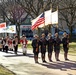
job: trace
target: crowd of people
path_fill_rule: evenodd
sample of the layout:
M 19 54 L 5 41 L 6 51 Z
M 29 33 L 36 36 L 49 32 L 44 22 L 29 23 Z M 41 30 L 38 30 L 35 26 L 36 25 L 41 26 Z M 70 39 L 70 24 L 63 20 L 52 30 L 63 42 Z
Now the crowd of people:
M 17 35 L 13 38 L 9 38 L 9 36 L 5 36 L 7 37 L 1 39 L 1 48 L 2 46 L 1 50 L 4 52 L 8 53 L 9 50 L 15 51 L 14 52 L 16 55 L 18 52 L 18 43 L 20 42 L 23 52 L 23 55 L 26 55 L 26 51 L 27 41 L 26 36 L 25 38 L 24 34 L 20 40 L 18 40 L 18 36 Z
M 38 38 L 40 37 L 36 34 L 35 33 L 34 38 L 32 42 L 33 51 L 34 55 L 34 59 L 37 64 L 38 62 L 38 57 L 40 51 L 41 53 L 42 62 L 46 62 L 45 58 L 46 52 L 47 50 L 48 54 L 48 59 L 51 63 L 52 61 L 52 54 L 54 50 L 55 54 L 55 57 L 56 61 L 60 61 L 59 57 L 60 49 L 60 44 L 63 44 L 64 55 L 64 59 L 67 60 L 69 60 L 67 56 L 68 55 L 69 43 L 69 38 L 67 33 L 65 31 L 63 34 L 63 38 L 59 38 L 58 32 L 57 34 L 56 32 L 53 38 L 50 32 L 47 37 L 48 37 L 47 40 L 45 35 L 44 32 L 41 36 L 41 38 Z
M 40 36 L 42 37 L 40 37 L 36 34 L 34 35 L 34 39 L 32 41 L 32 46 L 34 55 L 34 59 L 37 64 L 38 62 L 38 56 L 40 51 L 41 53 L 42 62 L 46 62 L 45 58 L 46 56 L 46 50 L 48 53 L 48 59 L 51 63 L 52 61 L 52 54 L 54 50 L 55 56 L 56 61 L 60 61 L 59 57 L 60 49 L 60 44 L 63 44 L 64 58 L 65 60 L 69 60 L 67 56 L 68 55 L 69 43 L 69 38 L 67 33 L 65 31 L 63 34 L 63 38 L 59 38 L 58 32 L 57 34 L 56 32 L 53 38 L 50 32 L 47 36 L 47 39 L 44 33 Z M 3 37 L 1 41 L 2 47 L 2 51 L 8 53 L 9 50 L 15 51 L 14 52 L 16 55 L 18 51 L 18 43 L 20 42 L 22 48 L 23 54 L 24 55 L 26 55 L 27 51 L 27 42 L 28 42 L 24 34 L 20 39 L 21 40 L 18 40 L 18 36 L 17 35 L 13 38 L 9 38 L 7 35 L 4 39 Z

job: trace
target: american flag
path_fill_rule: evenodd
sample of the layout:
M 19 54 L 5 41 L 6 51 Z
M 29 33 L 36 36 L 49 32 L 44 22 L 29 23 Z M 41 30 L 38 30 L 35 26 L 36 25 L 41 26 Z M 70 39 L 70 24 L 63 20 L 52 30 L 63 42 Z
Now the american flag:
M 40 25 L 44 24 L 45 21 L 44 14 L 43 12 L 42 14 L 40 14 L 37 18 L 32 21 L 32 24 L 31 29 L 33 30 L 40 26 Z

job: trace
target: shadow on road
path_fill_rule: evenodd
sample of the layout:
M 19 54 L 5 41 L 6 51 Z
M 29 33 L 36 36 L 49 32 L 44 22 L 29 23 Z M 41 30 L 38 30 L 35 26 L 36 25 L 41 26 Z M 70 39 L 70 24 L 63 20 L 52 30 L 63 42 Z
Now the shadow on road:
M 55 69 L 59 69 L 65 71 L 67 71 L 67 69 L 76 70 L 76 61 L 69 60 L 71 61 L 62 61 L 58 62 L 46 63 L 39 63 L 39 64 L 48 68 Z
M 11 52 L 8 52 L 7 55 L 2 55 L 5 57 L 24 57 L 25 56 L 30 58 L 34 58 L 34 54 L 28 53 L 25 55 L 23 55 L 23 52 L 18 52 L 20 51 L 16 52 L 19 54 L 15 54 Z M 38 58 L 40 58 L 39 56 Z
M 70 61 L 63 61 L 51 62 L 44 63 L 40 63 L 38 64 L 46 67 L 50 69 L 59 69 L 63 71 L 67 71 L 67 69 L 74 70 L 76 70 L 76 61 L 68 60 Z M 22 53 L 17 55 L 14 54 L 13 56 L 11 52 L 11 56 L 9 52 L 8 54 L 9 55 L 3 55 L 6 57 L 22 57 L 20 56 L 24 57 L 24 56 Z M 25 57 L 34 58 L 34 55 L 30 53 L 27 53 L 27 55 Z M 40 58 L 40 57 L 39 56 L 39 58 Z
M 15 54 L 17 55 L 13 54 L 15 55 L 4 55 L 4 57 L 19 57 L 24 56 L 33 58 L 34 57 L 33 54 L 29 54 L 25 55 L 21 54 Z

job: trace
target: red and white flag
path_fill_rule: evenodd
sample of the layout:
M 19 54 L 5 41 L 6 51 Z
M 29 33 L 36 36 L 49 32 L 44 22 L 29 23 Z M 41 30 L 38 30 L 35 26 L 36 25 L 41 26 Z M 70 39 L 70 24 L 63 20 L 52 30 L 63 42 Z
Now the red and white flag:
M 0 23 L 0 29 L 5 28 L 6 28 L 6 23 Z
M 31 29 L 33 30 L 42 25 L 42 23 L 43 25 L 45 21 L 44 14 L 45 13 L 43 13 L 39 15 L 36 19 L 32 20 L 32 24 Z

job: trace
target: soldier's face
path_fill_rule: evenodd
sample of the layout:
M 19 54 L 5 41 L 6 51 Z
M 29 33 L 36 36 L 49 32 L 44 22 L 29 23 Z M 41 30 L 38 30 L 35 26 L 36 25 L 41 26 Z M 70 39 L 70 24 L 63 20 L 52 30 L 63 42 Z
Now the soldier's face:
M 63 36 L 66 37 L 67 37 L 67 34 L 65 32 Z
M 66 34 L 63 36 L 66 37 Z
M 6 38 L 8 39 L 8 35 Z
M 39 37 L 35 36 L 35 40 L 36 39 Z
M 42 38 L 46 37 L 44 36 L 46 35 L 42 35 Z
M 23 35 L 23 39 L 25 39 L 25 37 Z
M 56 32 L 55 37 L 58 37 L 58 33 L 57 34 Z
M 17 40 L 19 38 L 16 37 L 15 39 Z
M 48 37 L 51 37 L 51 35 L 48 35 Z

